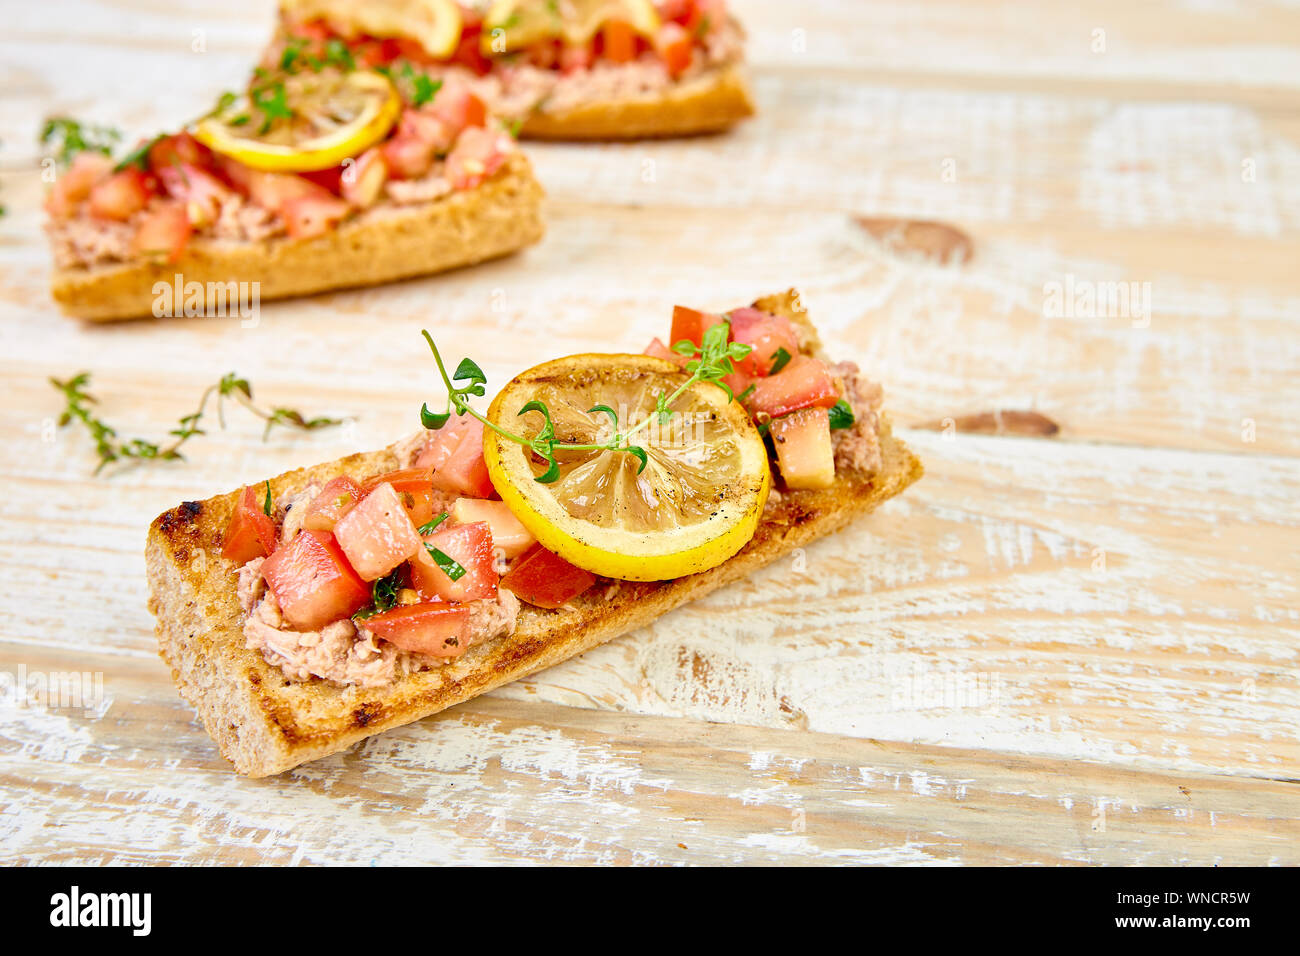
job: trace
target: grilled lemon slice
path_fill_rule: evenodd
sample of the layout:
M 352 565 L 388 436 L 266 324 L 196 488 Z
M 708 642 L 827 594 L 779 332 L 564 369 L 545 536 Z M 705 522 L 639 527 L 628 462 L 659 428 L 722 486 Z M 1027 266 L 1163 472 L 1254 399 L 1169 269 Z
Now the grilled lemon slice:
M 197 123 L 193 136 L 216 152 L 262 171 L 301 172 L 327 169 L 357 155 L 386 136 L 398 118 L 402 107 L 400 95 L 388 77 L 376 72 L 326 70 L 291 74 L 264 83 Z
M 631 440 L 647 452 L 645 468 L 634 454 L 617 450 L 556 451 L 560 476 L 550 484 L 536 481 L 550 466 L 522 445 L 485 430 L 484 452 L 492 484 L 514 514 L 544 546 L 581 568 L 607 577 L 644 581 L 669 579 L 713 568 L 740 550 L 753 535 L 769 493 L 771 477 L 764 444 L 744 408 L 717 385 L 696 382 L 671 405 L 673 415 L 665 425 L 656 421 Z M 624 430 L 655 413 L 657 397 L 673 393 L 688 378 L 673 362 L 643 355 L 582 354 L 545 363 L 515 377 L 497 396 L 486 415 L 493 424 L 532 440 L 546 424 L 541 411 L 520 411 L 531 402 L 543 402 L 549 411 L 558 443 L 582 445 L 607 441 L 613 429 L 611 417 L 598 404 L 615 411 Z
M 449 57 L 456 49 L 462 36 L 463 20 L 459 6 L 451 0 L 328 0 L 281 0 L 281 10 L 300 21 L 325 20 L 348 36 L 365 35 L 374 37 L 416 40 L 435 60 Z
M 518 50 L 546 40 L 561 39 L 570 44 L 584 44 L 591 40 L 603 25 L 613 19 L 625 22 L 649 40 L 655 37 L 662 22 L 650 0 L 513 0 L 496 0 L 485 17 L 481 42 L 482 52 L 487 56 Z

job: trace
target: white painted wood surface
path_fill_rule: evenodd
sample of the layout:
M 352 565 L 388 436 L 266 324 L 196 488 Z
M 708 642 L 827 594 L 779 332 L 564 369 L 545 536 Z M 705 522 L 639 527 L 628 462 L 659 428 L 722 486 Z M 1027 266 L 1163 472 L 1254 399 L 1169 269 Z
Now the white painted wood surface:
M 729 136 L 674 143 L 528 147 L 549 194 L 547 241 L 520 257 L 456 275 L 266 307 L 256 329 L 212 318 L 89 327 L 59 316 L 48 299 L 33 137 L 43 116 L 66 111 L 142 133 L 189 117 L 246 72 L 272 19 L 269 2 L 57 1 L 9 11 L 0 58 L 0 342 L 7 397 L 0 409 L 0 571 L 5 582 L 0 672 L 102 674 L 103 701 L 88 709 L 7 705 L 0 713 L 0 825 L 4 859 L 36 862 L 1155 863 L 1300 863 L 1300 613 L 1297 609 L 1300 366 L 1300 9 L 1285 3 L 1092 3 L 1084 13 L 1038 2 L 735 3 L 750 30 L 760 117 Z M 674 301 L 724 307 L 794 283 L 836 347 L 883 382 L 895 420 L 928 464 L 926 480 L 850 532 L 568 664 L 274 781 L 234 778 L 176 694 L 154 648 L 141 556 L 146 523 L 167 506 L 403 435 L 435 386 L 417 329 L 434 327 L 451 352 L 475 354 L 496 383 L 547 354 L 640 346 L 663 329 Z M 104 416 L 127 433 L 159 438 L 225 370 L 240 370 L 266 402 L 355 416 L 345 429 L 260 443 L 256 423 L 232 413 L 229 429 L 194 443 L 190 462 L 96 478 L 86 436 L 52 428 L 60 404 L 45 377 L 92 369 Z M 971 262 L 939 266 L 870 237 L 856 216 L 945 220 L 972 238 Z M 1045 283 L 1150 282 L 1150 316 L 1045 316 Z M 957 434 L 910 427 L 1000 408 L 1035 409 L 1062 425 L 1057 438 Z

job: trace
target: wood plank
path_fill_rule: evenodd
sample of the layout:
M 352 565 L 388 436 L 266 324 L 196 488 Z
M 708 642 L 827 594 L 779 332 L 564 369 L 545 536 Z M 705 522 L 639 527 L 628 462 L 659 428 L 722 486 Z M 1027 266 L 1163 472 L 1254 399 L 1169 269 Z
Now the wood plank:
M 906 747 L 833 736 L 614 714 L 485 698 L 286 775 L 252 783 L 235 778 L 212 758 L 208 740 L 176 705 L 158 701 L 153 677 L 121 682 L 108 713 L 93 720 L 26 709 L 0 729 L 0 824 L 5 862 L 408 864 L 496 862 L 619 864 L 853 863 L 858 864 L 1262 864 L 1296 862 L 1298 792 L 1296 784 L 1133 772 L 1090 764 L 1003 758 L 980 752 Z

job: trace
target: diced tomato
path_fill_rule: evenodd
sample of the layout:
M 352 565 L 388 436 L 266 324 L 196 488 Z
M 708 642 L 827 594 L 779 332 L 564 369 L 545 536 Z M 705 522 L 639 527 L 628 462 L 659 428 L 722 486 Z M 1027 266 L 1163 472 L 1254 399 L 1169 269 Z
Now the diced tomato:
M 372 581 L 384 576 L 421 549 L 421 542 L 403 501 L 391 484 L 381 483 L 335 523 L 334 534 L 352 566 L 363 580 Z
M 344 168 L 341 164 L 320 170 L 302 172 L 297 174 L 312 183 L 319 186 L 332 195 L 340 196 L 342 192 L 342 179 Z
M 684 365 L 689 358 L 675 352 L 656 337 L 651 342 L 645 349 L 643 354 L 666 359 L 680 365 Z
M 684 25 L 689 34 L 694 37 L 702 37 L 726 22 L 727 16 L 726 0 L 692 0 L 692 8 L 684 21 Z
M 450 58 L 450 62 L 460 64 L 472 70 L 480 76 L 490 72 L 492 65 L 491 60 L 483 54 L 481 44 L 481 25 L 472 27 L 467 24 L 457 48 Z
M 610 19 L 601 30 L 602 56 L 616 63 L 626 63 L 635 60 L 637 56 L 637 35 L 632 26 L 624 21 Z
M 734 363 L 737 371 L 752 377 L 761 377 L 769 374 L 782 348 L 790 359 L 799 354 L 798 341 L 793 325 L 787 318 L 762 312 L 756 309 L 746 307 L 730 311 L 731 341 L 751 345 L 752 349 L 749 355 Z
M 371 148 L 354 161 L 346 166 L 341 176 L 341 194 L 346 201 L 359 208 L 368 208 L 378 200 L 388 177 L 387 164 L 380 148 Z
M 561 48 L 558 57 L 559 68 L 564 72 L 568 73 L 590 68 L 595 58 L 593 47 L 591 43 L 579 44 L 564 43 Z
M 470 127 L 482 127 L 486 125 L 487 109 L 483 101 L 465 86 L 460 84 L 446 84 L 439 90 L 430 106 L 433 114 L 443 121 L 455 133 Z
M 450 512 L 450 518 L 457 524 L 470 524 L 484 521 L 489 527 L 494 548 L 509 560 L 524 553 L 537 541 L 503 501 L 461 497 L 454 504 Z
M 459 136 L 446 162 L 446 175 L 455 189 L 467 189 L 476 187 L 500 168 L 505 162 L 505 152 L 502 141 L 502 134 L 471 126 L 465 129 Z
M 695 0 L 657 0 L 656 5 L 657 10 L 662 20 L 683 20 L 691 14 L 695 7 Z
M 818 360 L 797 354 L 779 373 L 754 381 L 754 390 L 747 404 L 754 413 L 762 412 L 776 419 L 800 408 L 815 407 L 830 408 L 840 399 L 832 377 L 824 364 Z
M 395 135 L 381 145 L 380 149 L 390 176 L 395 179 L 415 179 L 427 174 L 433 163 L 435 149 L 434 145 L 411 135 Z
M 223 203 L 233 195 L 233 191 L 215 176 L 196 165 L 179 163 L 159 168 L 157 175 L 163 189 L 168 195 L 182 203 L 191 224 L 200 227 L 215 222 Z
M 273 520 L 264 513 L 257 489 L 249 486 L 244 488 L 226 530 L 223 542 L 222 556 L 241 565 L 259 557 L 265 557 L 274 551 L 276 543 L 276 532 Z
M 558 62 L 560 51 L 560 41 L 540 41 L 528 47 L 527 52 L 528 62 L 535 67 L 548 70 L 555 68 Z
M 460 420 L 458 429 L 459 437 L 450 433 L 445 440 L 448 444 L 454 441 L 454 445 L 448 452 L 445 445 L 427 446 L 428 463 L 422 455 L 417 465 L 429 464 L 434 468 L 432 481 L 434 488 L 474 498 L 488 498 L 496 493 L 491 482 L 483 455 L 483 424 L 471 416 L 465 416 L 467 420 Z
M 707 329 L 726 320 L 720 315 L 702 312 L 682 306 L 674 306 L 669 347 L 683 340 L 689 340 L 698 346 L 702 345 L 703 335 Z
M 285 619 L 297 629 L 314 630 L 352 615 L 372 600 L 371 590 L 352 568 L 336 540 L 329 532 L 304 530 L 269 556 L 261 568 L 268 587 L 275 596 Z
M 77 155 L 68 169 L 58 177 L 46 199 L 45 208 L 52 217 L 58 219 L 71 217 L 75 212 L 77 206 L 89 196 L 94 186 L 112 173 L 114 164 L 110 158 L 99 153 L 83 152 Z
M 458 128 L 453 121 L 443 116 L 437 109 L 435 102 L 419 109 L 407 109 L 402 115 L 396 134 L 399 138 L 411 139 L 432 146 L 436 154 L 445 153 L 454 143 Z
M 295 36 L 321 40 L 328 39 L 335 35 L 328 22 L 319 18 L 305 21 L 287 22 L 286 27 L 289 33 Z
M 835 473 L 833 450 L 830 433 L 828 411 L 824 408 L 802 408 L 784 417 L 771 420 L 770 431 L 776 452 L 779 469 L 787 487 L 793 489 L 813 489 L 828 488 L 833 485 Z
M 474 522 L 469 524 L 438 528 L 424 539 L 423 545 L 411 559 L 411 583 L 424 599 L 458 602 L 495 598 L 499 576 L 496 570 L 496 560 L 490 526 L 485 522 Z M 466 572 L 454 581 L 439 565 L 428 549 L 436 549 L 459 564 Z
M 551 609 L 560 607 L 587 590 L 596 582 L 596 576 L 569 563 L 557 555 L 538 545 L 515 562 L 500 582 L 500 586 L 511 591 L 520 599 L 535 606 Z
M 308 505 L 303 521 L 302 528 L 313 530 L 332 531 L 339 520 L 353 508 L 364 496 L 363 487 L 349 476 L 340 476 L 330 480 L 321 491 Z
M 226 163 L 223 167 L 235 182 L 243 187 L 255 203 L 272 212 L 281 213 L 287 203 L 298 199 L 313 198 L 328 200 L 334 199 L 328 190 L 300 176 L 282 173 L 273 173 L 250 169 L 237 163 Z
M 141 218 L 131 243 L 131 255 L 143 258 L 160 258 L 167 263 L 174 263 L 179 259 L 190 237 L 192 230 L 191 222 L 184 205 L 174 201 L 163 201 L 154 203 Z
M 671 76 L 676 77 L 685 72 L 691 65 L 694 53 L 692 35 L 687 28 L 676 22 L 669 21 L 662 25 L 655 41 L 655 49 L 664 62 Z
M 476 421 L 470 414 L 451 417 L 441 428 L 427 431 L 424 447 L 417 456 L 414 465 L 421 468 L 426 467 L 433 469 L 435 474 L 444 466 L 460 443 L 472 422 Z
M 421 468 L 416 467 L 392 472 L 369 479 L 363 484 L 363 494 L 367 494 L 381 484 L 387 483 L 392 486 L 405 505 L 412 522 L 417 528 L 428 522 L 434 515 L 433 488 L 431 480 L 431 469 L 427 467 Z
M 303 197 L 285 202 L 281 209 L 281 214 L 285 221 L 287 233 L 290 237 L 304 239 L 323 235 L 336 227 L 349 213 L 352 207 L 346 201 L 332 197 L 325 198 L 315 197 Z
M 210 154 L 209 150 L 185 131 L 177 134 L 160 139 L 151 146 L 147 155 L 147 161 L 151 170 L 156 174 L 177 165 L 202 165 L 208 163 Z
M 97 217 L 125 221 L 146 206 L 150 197 L 150 190 L 145 175 L 137 168 L 131 167 L 114 173 L 96 183 L 90 191 L 89 201 L 91 213 Z
M 366 619 L 363 625 L 381 638 L 404 650 L 439 657 L 456 657 L 468 649 L 461 636 L 469 620 L 470 612 L 468 608 L 441 602 L 399 606 Z

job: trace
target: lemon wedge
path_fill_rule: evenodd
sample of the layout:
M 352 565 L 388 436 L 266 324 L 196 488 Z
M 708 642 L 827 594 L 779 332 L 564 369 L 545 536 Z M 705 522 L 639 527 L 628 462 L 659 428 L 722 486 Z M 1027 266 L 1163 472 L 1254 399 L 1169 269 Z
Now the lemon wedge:
M 508 507 L 542 545 L 574 564 L 598 575 L 637 581 L 665 580 L 710 569 L 735 554 L 752 538 L 770 490 L 771 477 L 765 445 L 745 409 L 718 386 L 698 381 L 671 404 L 672 417 L 662 425 L 657 418 L 631 439 L 647 453 L 643 470 L 638 456 L 619 450 L 556 451 L 560 476 L 549 484 L 535 480 L 550 467 L 529 449 L 486 429 L 484 453 L 492 483 Z M 624 430 L 654 415 L 659 395 L 670 395 L 688 379 L 674 362 L 643 355 L 583 354 L 551 361 L 518 375 L 497 396 L 486 415 L 493 424 L 532 440 L 546 424 L 539 410 L 520 411 L 532 401 L 543 402 L 549 411 L 558 443 L 582 445 L 607 442 L 615 427 L 608 412 L 594 409 L 600 404 L 615 412 Z
M 463 20 L 459 6 L 451 0 L 320 0 L 281 0 L 281 10 L 297 21 L 325 20 L 346 36 L 367 35 L 380 38 L 404 38 L 416 41 L 435 59 L 448 58 L 456 49 L 462 36 Z
M 197 123 L 192 135 L 213 150 L 259 171 L 300 172 L 328 169 L 356 156 L 385 137 L 398 118 L 402 107 L 400 95 L 390 80 L 382 74 L 368 71 L 341 72 L 329 70 L 291 74 L 266 82 Z
M 488 56 L 519 50 L 545 40 L 561 39 L 570 44 L 584 44 L 590 41 L 604 24 L 612 20 L 627 22 L 636 32 L 651 40 L 657 35 L 661 21 L 650 0 L 519 0 L 495 0 L 484 21 L 481 43 L 482 52 Z

